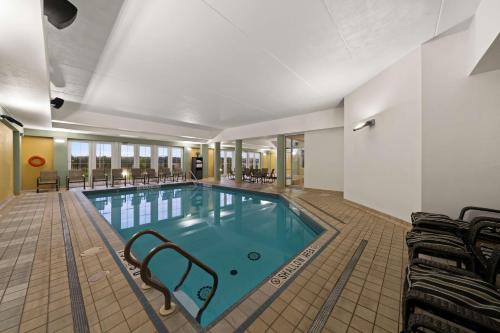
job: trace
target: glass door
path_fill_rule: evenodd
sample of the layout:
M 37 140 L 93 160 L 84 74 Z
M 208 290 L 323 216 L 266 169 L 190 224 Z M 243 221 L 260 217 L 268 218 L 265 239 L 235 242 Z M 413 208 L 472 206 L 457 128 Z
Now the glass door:
M 304 135 L 296 135 L 292 136 L 286 137 L 285 146 L 285 166 L 286 186 L 294 186 L 303 187 L 304 183 L 304 161 L 305 157 L 304 142 Z

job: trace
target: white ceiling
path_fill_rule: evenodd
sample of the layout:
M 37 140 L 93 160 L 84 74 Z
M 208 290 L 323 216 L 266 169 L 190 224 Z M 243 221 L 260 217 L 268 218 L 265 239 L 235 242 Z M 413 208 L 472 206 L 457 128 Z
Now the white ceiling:
M 91 126 L 172 135 L 189 131 L 190 136 L 202 138 L 215 136 L 221 129 L 311 112 L 335 106 L 350 92 L 423 42 L 472 15 L 480 0 L 184 0 L 105 0 L 71 0 L 80 9 L 74 24 L 63 30 L 47 27 L 47 38 L 52 95 L 65 98 L 65 105 L 52 113 L 52 119 L 69 123 L 73 126 Z
M 40 0 L 26 0 L 20 1 L 0 0 L 0 105 L 7 109 L 8 113 L 14 116 L 27 126 L 50 126 L 49 79 L 45 49 L 43 29 L 43 20 Z

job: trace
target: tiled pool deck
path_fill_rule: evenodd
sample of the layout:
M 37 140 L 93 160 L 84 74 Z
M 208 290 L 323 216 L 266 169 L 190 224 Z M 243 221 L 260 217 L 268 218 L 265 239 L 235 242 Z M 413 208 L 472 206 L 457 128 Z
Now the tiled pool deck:
M 77 317 L 72 315 L 72 309 L 79 309 L 68 276 L 68 266 L 71 274 L 71 256 L 67 256 L 68 239 L 64 237 L 63 222 L 69 227 L 73 254 L 78 274 L 86 320 L 90 332 L 150 332 L 158 331 L 181 332 L 195 332 L 197 327 L 179 311 L 168 319 L 154 314 L 162 304 L 162 296 L 154 290 L 145 291 L 141 300 L 137 296 L 137 287 L 130 283 L 130 279 L 107 246 L 117 249 L 123 248 L 123 243 L 81 196 L 78 189 L 66 192 L 26 193 L 12 200 L 0 210 L 0 332 L 34 332 L 85 331 L 85 326 L 73 323 Z M 253 332 L 298 332 L 315 331 L 319 328 L 326 332 L 397 332 L 401 329 L 400 304 L 403 272 L 407 257 L 404 236 L 409 226 L 405 223 L 343 200 L 341 193 L 315 190 L 291 190 L 283 191 L 284 196 L 340 232 L 283 290 L 269 298 L 268 283 L 233 310 L 209 331 L 216 332 L 248 331 Z M 243 183 L 240 187 L 277 193 L 275 186 Z M 82 257 L 80 253 L 94 246 L 102 249 L 96 254 Z M 235 186 L 232 181 L 224 181 L 224 185 Z M 333 311 L 329 313 L 327 305 L 333 306 Z M 258 307 L 268 301 L 267 308 Z

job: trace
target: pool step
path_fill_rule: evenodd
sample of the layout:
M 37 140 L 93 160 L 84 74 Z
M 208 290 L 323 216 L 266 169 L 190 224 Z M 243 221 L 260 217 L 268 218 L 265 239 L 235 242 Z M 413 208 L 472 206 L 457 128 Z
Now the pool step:
M 187 295 L 184 291 L 180 290 L 176 291 L 174 291 L 173 294 L 175 297 L 183 306 L 194 318 L 197 314 L 199 310 L 199 308 L 193 300 L 192 298 Z

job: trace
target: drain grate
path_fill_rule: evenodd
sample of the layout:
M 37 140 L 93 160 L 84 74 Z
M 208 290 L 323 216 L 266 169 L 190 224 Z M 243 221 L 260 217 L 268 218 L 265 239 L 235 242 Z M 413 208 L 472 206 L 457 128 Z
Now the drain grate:
M 261 254 L 257 252 L 253 251 L 251 252 L 249 252 L 247 256 L 249 260 L 253 261 L 257 261 L 258 260 L 261 258 Z
M 236 269 L 232 269 L 230 272 L 231 276 L 232 274 L 233 276 L 238 274 L 238 271 Z
M 212 289 L 212 287 L 210 286 L 205 286 L 201 288 L 200 288 L 197 293 L 197 297 L 202 301 L 206 301 L 210 292 Z

